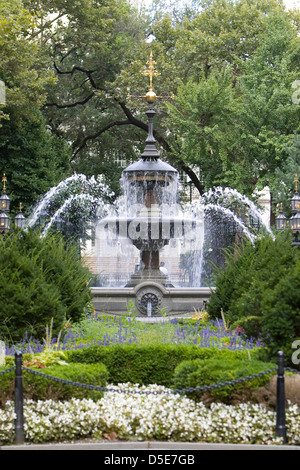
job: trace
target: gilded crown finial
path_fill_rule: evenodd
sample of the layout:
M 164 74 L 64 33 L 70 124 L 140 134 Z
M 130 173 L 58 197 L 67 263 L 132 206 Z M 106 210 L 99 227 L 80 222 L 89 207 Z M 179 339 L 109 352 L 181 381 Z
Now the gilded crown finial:
M 294 183 L 295 181 L 295 191 L 298 192 L 298 184 L 299 180 L 297 174 L 295 174 Z
M 148 59 L 147 64 L 149 65 L 149 69 L 142 72 L 143 75 L 148 76 L 149 76 L 150 80 L 150 84 L 149 91 L 153 91 L 153 77 L 159 76 L 161 74 L 153 68 L 156 63 L 153 59 L 153 54 L 151 50 L 149 61 Z
M 153 90 L 153 77 L 157 77 L 157 76 L 161 75 L 161 73 L 157 71 L 154 67 L 156 63 L 153 59 L 153 55 L 151 50 L 149 61 L 148 59 L 147 63 L 149 66 L 148 70 L 145 70 L 140 73 L 145 76 L 149 76 L 150 83 L 149 86 L 149 90 L 146 94 L 142 96 L 134 94 L 132 96 L 129 92 L 126 98 L 146 98 L 146 100 L 150 105 L 154 103 L 158 97 L 158 99 L 173 99 L 175 95 L 169 96 L 165 95 L 161 96 L 156 95 L 156 94 Z
M 6 185 L 7 179 L 5 173 L 3 173 L 2 181 L 3 183 L 3 191 L 6 191 Z
M 148 102 L 153 104 L 157 97 L 154 91 L 153 90 L 153 77 L 159 76 L 160 74 L 159 72 L 155 70 L 155 67 L 154 67 L 156 63 L 153 59 L 153 55 L 151 50 L 149 61 L 148 59 L 147 64 L 149 65 L 149 69 L 142 72 L 143 76 L 149 76 L 150 81 L 149 90 L 145 97 Z

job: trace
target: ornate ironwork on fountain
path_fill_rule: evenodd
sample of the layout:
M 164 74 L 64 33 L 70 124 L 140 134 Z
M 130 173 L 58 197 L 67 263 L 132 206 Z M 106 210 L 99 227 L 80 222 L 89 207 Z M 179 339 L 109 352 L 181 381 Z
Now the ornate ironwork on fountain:
M 147 314 L 147 316 L 152 316 L 159 313 L 159 311 L 162 306 L 163 297 L 162 293 L 159 289 L 154 286 L 149 286 L 141 288 L 137 293 L 136 298 L 136 305 L 141 314 Z

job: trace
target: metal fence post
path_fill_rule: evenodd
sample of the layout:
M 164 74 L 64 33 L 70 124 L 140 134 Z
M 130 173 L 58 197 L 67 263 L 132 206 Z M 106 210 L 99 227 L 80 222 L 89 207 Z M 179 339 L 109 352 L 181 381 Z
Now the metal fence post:
M 278 366 L 277 385 L 277 389 L 276 412 L 276 437 L 283 437 L 283 443 L 287 443 L 286 425 L 285 416 L 285 395 L 284 372 L 284 355 L 283 351 L 278 351 Z
M 16 352 L 15 355 L 15 411 L 16 415 L 15 428 L 15 444 L 24 444 L 24 426 L 23 403 L 23 387 L 22 364 L 22 352 Z

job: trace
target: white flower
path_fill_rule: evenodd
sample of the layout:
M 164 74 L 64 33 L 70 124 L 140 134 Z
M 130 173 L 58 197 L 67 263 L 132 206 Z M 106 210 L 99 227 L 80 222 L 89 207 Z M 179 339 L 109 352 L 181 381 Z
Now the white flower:
M 101 436 L 105 433 L 115 431 L 120 438 L 135 438 L 139 440 L 153 439 L 168 439 L 186 441 L 200 441 L 213 442 L 271 444 L 281 442 L 275 435 L 275 427 L 276 417 L 275 412 L 267 411 L 262 405 L 244 404 L 235 407 L 214 402 L 209 409 L 202 403 L 197 403 L 186 397 L 171 393 L 168 389 L 154 384 L 147 387 L 134 384 L 118 384 L 106 387 L 114 391 L 106 392 L 103 398 L 95 402 L 89 399 L 73 399 L 67 402 L 56 402 L 52 400 L 40 401 L 27 400 L 24 404 L 25 438 L 27 442 L 40 442 L 80 438 L 90 436 Z M 13 403 L 8 402 L 4 410 L 0 410 L 0 444 L 13 443 L 15 414 Z M 286 412 L 286 418 L 290 444 L 300 444 L 300 432 L 299 428 L 300 408 L 296 405 L 290 405 Z

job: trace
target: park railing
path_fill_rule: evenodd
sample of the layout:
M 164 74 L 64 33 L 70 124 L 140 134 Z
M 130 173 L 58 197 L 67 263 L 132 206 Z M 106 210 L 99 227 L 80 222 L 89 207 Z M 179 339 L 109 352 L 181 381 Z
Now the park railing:
M 285 370 L 294 373 L 300 374 L 298 370 L 284 367 L 284 353 L 279 350 L 277 358 L 277 367 L 255 374 L 250 375 L 242 378 L 215 384 L 198 387 L 179 389 L 171 389 L 162 391 L 158 390 L 154 391 L 136 390 L 112 389 L 102 386 L 98 386 L 76 382 L 48 375 L 40 372 L 23 366 L 23 357 L 21 352 L 15 352 L 15 366 L 1 372 L 0 375 L 15 371 L 15 392 L 14 396 L 15 412 L 16 417 L 15 422 L 15 444 L 24 444 L 25 440 L 24 427 L 24 418 L 23 405 L 24 401 L 23 392 L 23 370 L 35 375 L 41 376 L 47 379 L 63 383 L 77 387 L 82 387 L 91 390 L 106 392 L 144 394 L 164 394 L 168 393 L 173 394 L 183 393 L 202 392 L 237 384 L 272 373 L 277 373 L 276 402 L 276 420 L 275 433 L 277 437 L 282 438 L 284 444 L 288 442 L 287 433 L 285 404 L 285 380 L 284 378 Z

